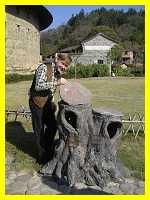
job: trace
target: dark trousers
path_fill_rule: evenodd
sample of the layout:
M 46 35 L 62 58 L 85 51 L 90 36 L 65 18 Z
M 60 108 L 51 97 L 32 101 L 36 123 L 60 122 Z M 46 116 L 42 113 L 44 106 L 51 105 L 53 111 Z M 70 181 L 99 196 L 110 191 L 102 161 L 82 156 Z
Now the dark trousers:
M 32 100 L 33 99 L 29 99 L 29 104 L 31 112 L 32 122 L 33 130 L 36 136 L 36 142 L 38 149 L 38 159 L 37 157 L 38 162 L 44 164 L 50 160 L 52 156 L 53 152 L 54 137 L 55 137 L 57 129 L 57 125 L 55 115 L 55 110 L 52 102 L 50 101 L 52 100 L 48 100 L 43 108 L 39 108 Z

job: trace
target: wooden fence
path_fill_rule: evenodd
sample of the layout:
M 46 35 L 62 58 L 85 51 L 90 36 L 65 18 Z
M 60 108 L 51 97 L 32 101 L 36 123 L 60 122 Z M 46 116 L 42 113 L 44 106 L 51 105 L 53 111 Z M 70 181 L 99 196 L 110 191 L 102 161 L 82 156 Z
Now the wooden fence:
M 121 131 L 125 137 L 128 133 L 133 133 L 133 134 L 135 137 L 136 138 L 140 132 L 144 133 L 144 114 L 138 113 L 139 112 L 135 113 L 130 113 L 124 114 L 122 121 L 123 125 Z M 10 116 L 12 116 L 14 117 L 14 121 L 17 121 L 18 116 L 24 117 L 26 120 L 30 120 L 31 118 L 31 113 L 30 111 L 25 109 L 24 106 L 21 105 L 19 109 L 15 110 L 6 109 L 5 113 L 6 117 L 6 122 L 8 121 Z
M 131 113 L 133 114 L 129 113 L 125 114 L 123 119 L 122 120 L 123 125 L 122 130 L 121 130 L 124 135 L 126 135 L 130 132 L 132 132 L 134 134 L 135 138 L 137 137 L 140 132 L 143 132 L 144 134 L 144 114 L 139 113 L 135 112 L 137 113 Z

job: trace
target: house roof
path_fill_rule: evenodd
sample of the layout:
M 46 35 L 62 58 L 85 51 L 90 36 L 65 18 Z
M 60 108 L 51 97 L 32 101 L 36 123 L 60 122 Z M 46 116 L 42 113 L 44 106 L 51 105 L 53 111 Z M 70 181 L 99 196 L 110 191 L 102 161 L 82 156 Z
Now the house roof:
M 60 50 L 60 52 L 66 52 L 71 50 L 75 50 L 81 47 L 81 45 L 73 45 L 75 46 L 68 47 Z
M 101 36 L 102 36 L 107 39 L 111 41 L 112 41 L 117 44 L 118 42 L 117 41 L 113 39 L 108 36 L 104 35 L 104 34 L 100 32 L 98 33 L 97 34 L 86 39 L 81 42 L 82 43 L 83 43 L 87 42 L 100 35 Z
M 41 31 L 48 27 L 52 22 L 53 20 L 53 18 L 51 14 L 47 9 L 46 7 L 39 5 L 7 5 L 6 7 L 6 11 L 11 13 L 12 12 L 10 8 L 9 10 L 9 8 L 17 7 L 25 10 L 31 13 L 37 17 L 39 22 L 39 30 Z

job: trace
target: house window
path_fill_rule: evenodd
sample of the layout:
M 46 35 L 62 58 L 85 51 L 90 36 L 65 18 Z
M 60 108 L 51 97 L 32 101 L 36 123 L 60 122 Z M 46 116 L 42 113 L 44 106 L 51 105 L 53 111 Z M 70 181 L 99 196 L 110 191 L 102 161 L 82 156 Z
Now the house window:
M 103 64 L 105 62 L 102 60 L 97 60 L 98 65 L 99 64 Z

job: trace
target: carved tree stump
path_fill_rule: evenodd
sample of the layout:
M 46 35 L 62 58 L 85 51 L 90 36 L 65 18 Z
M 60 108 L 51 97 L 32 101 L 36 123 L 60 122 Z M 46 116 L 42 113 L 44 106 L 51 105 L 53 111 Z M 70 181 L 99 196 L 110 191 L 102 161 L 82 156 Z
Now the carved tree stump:
M 46 174 L 54 174 L 58 177 L 67 179 L 69 185 L 73 185 L 78 182 L 83 182 L 89 185 L 97 185 L 103 188 L 107 183 L 113 179 L 113 181 L 121 178 L 122 176 L 117 166 L 117 161 L 116 157 L 117 145 L 118 140 L 121 136 L 119 131 L 122 125 L 121 120 L 121 114 L 100 109 L 93 109 L 91 105 L 91 96 L 88 90 L 79 84 L 77 83 L 61 86 L 60 91 L 60 95 L 62 100 L 59 103 L 58 123 L 59 135 L 59 139 L 56 141 L 54 155 L 53 159 L 50 161 L 42 168 L 41 173 Z

